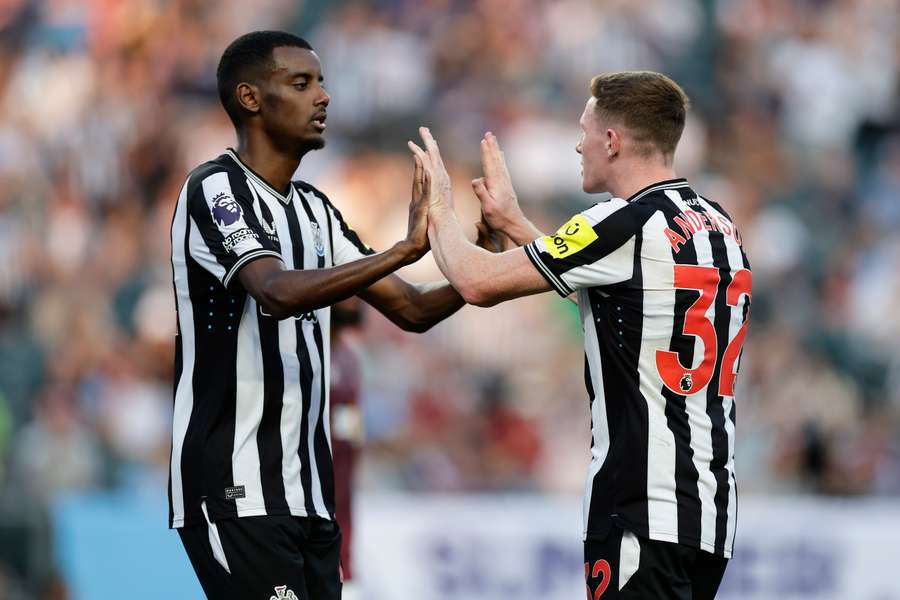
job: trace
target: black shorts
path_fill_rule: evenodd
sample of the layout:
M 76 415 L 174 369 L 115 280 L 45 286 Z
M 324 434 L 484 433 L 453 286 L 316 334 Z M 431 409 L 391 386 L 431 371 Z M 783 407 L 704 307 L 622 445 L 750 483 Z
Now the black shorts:
M 641 538 L 616 526 L 612 527 L 604 540 L 588 540 L 584 542 L 585 562 L 585 574 L 589 600 L 713 600 L 723 577 L 728 559 L 684 545 Z
M 261 516 L 231 519 L 177 530 L 207 598 L 211 600 L 241 600 L 245 599 L 274 600 L 340 600 L 342 587 L 340 564 L 341 532 L 336 522 L 323 519 L 287 516 Z

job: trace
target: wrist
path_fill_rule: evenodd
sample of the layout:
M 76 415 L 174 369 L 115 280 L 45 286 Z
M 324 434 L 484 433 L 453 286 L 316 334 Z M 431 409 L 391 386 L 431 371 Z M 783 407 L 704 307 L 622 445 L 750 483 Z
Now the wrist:
M 407 239 L 396 242 L 390 251 L 395 254 L 401 266 L 405 266 L 414 263 L 426 253 L 420 249 L 414 243 Z

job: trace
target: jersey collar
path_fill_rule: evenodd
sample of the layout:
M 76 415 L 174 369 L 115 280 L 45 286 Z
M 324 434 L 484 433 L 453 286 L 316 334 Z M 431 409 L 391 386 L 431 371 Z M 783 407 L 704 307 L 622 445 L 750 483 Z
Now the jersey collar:
M 631 202 L 635 201 L 651 193 L 664 190 L 675 189 L 689 187 L 688 181 L 684 178 L 678 178 L 674 179 L 661 181 L 650 185 L 640 190 L 625 200 Z
M 227 148 L 225 153 L 229 156 L 242 168 L 246 174 L 284 204 L 289 204 L 294 192 L 294 187 L 291 182 L 290 189 L 287 197 L 276 190 L 259 175 L 248 166 L 242 162 L 235 151 L 231 148 Z

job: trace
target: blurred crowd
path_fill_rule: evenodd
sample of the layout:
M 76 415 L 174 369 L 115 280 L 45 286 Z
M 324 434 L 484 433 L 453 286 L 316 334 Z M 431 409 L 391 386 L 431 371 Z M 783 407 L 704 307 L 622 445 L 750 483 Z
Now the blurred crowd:
M 740 226 L 754 272 L 753 316 L 738 381 L 738 469 L 743 493 L 900 494 L 900 4 L 895 0 L 426 0 L 209 2 L 201 0 L 2 0 L 0 9 L 0 490 L 0 598 L 18 598 L 42 581 L 40 597 L 62 597 L 48 568 L 45 518 L 34 512 L 68 493 L 144 483 L 156 491 L 164 486 L 170 440 L 174 321 L 168 230 L 174 203 L 187 171 L 236 143 L 215 91 L 215 64 L 227 43 L 252 29 L 283 28 L 307 36 L 323 61 L 326 86 L 331 94 L 327 148 L 304 159 L 298 175 L 326 192 L 370 246 L 383 249 L 403 236 L 412 168 L 404 143 L 428 123 L 445 151 L 461 211 L 474 223 L 479 211 L 468 181 L 479 174 L 477 143 L 487 129 L 499 135 L 525 212 L 547 232 L 596 200 L 581 193 L 575 143 L 590 78 L 600 72 L 636 68 L 663 71 L 682 83 L 694 102 L 676 166 L 700 191 L 722 203 Z M 451 492 L 493 490 L 580 491 L 588 460 L 589 420 L 579 322 L 574 306 L 547 293 L 489 309 L 468 308 L 422 336 L 401 333 L 372 310 L 350 338 L 362 357 L 365 440 L 362 487 Z M 440 275 L 429 257 L 404 272 L 413 281 L 435 280 Z

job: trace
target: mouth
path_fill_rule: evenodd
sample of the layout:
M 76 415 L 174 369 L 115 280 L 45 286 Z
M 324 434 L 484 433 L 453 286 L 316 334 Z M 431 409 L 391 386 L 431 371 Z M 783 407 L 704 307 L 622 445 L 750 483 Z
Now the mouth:
M 320 113 L 311 118 L 311 123 L 316 130 L 321 133 L 326 129 L 326 125 L 327 113 Z

